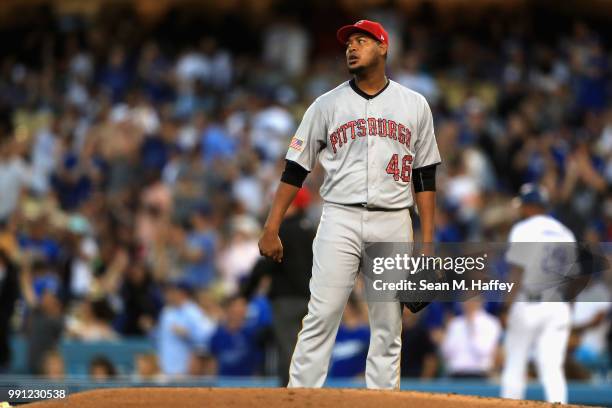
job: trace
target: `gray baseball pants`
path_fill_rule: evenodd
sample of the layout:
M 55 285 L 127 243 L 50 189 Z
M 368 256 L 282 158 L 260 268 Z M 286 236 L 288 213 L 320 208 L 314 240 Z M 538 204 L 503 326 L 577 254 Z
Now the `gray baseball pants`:
M 330 203 L 325 203 L 313 247 L 313 265 L 310 286 L 311 295 L 306 316 L 302 319 L 302 326 L 290 365 L 288 387 L 322 387 L 326 379 L 332 350 L 345 305 L 352 290 L 361 264 L 365 242 L 412 242 L 413 238 L 411 217 L 408 209 L 393 211 L 379 211 Z M 400 303 L 396 301 L 368 301 L 368 308 L 371 336 L 366 365 L 365 379 L 368 388 L 383 389 L 398 389 L 400 384 L 400 364 L 402 320 Z

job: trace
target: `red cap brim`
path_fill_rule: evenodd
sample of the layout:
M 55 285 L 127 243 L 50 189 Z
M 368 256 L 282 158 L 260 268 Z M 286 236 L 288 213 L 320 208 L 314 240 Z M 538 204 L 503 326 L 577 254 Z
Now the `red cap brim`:
M 343 45 L 345 45 L 349 38 L 353 33 L 358 32 L 364 33 L 370 36 L 375 38 L 373 34 L 366 30 L 362 28 L 352 25 L 346 25 L 337 30 L 337 38 L 339 42 Z

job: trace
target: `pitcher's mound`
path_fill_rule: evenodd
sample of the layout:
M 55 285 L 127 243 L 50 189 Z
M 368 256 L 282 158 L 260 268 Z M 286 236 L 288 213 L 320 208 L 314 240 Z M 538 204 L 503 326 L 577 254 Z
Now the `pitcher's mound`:
M 509 400 L 449 394 L 439 394 L 405 391 L 390 391 L 343 389 L 295 389 L 273 388 L 262 389 L 236 388 L 126 388 L 122 389 L 103 389 L 73 394 L 66 399 L 34 403 L 26 406 L 30 408 L 107 408 L 164 408 L 243 407 L 264 408 L 287 407 L 330 408 L 403 407 L 458 408 L 519 407 L 523 408 L 552 406 L 549 404 L 540 402 Z M 555 408 L 563 406 L 555 404 Z

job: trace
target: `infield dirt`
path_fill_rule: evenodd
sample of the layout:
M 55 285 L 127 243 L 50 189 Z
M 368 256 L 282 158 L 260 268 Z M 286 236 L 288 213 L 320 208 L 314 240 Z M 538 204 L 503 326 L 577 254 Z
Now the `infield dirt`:
M 273 388 L 262 389 L 242 388 L 122 388 L 120 389 L 105 389 L 76 393 L 65 399 L 28 404 L 26 408 L 100 408 L 104 407 L 121 408 L 142 408 L 161 407 L 165 408 L 242 407 L 273 408 L 277 407 L 340 408 L 386 407 L 393 408 L 404 407 L 451 408 L 476 407 L 480 408 L 491 407 L 523 408 L 536 407 L 578 407 L 574 405 L 551 404 L 542 402 L 510 400 L 448 394 L 440 394 L 406 391 L 389 391 L 342 389 L 295 389 Z

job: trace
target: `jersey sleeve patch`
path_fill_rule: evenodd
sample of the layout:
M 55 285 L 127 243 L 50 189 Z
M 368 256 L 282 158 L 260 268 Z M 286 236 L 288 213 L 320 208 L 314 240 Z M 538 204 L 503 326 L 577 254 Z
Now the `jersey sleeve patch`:
M 296 137 L 294 136 L 291 140 L 289 147 L 301 152 L 304 148 L 304 142 Z

